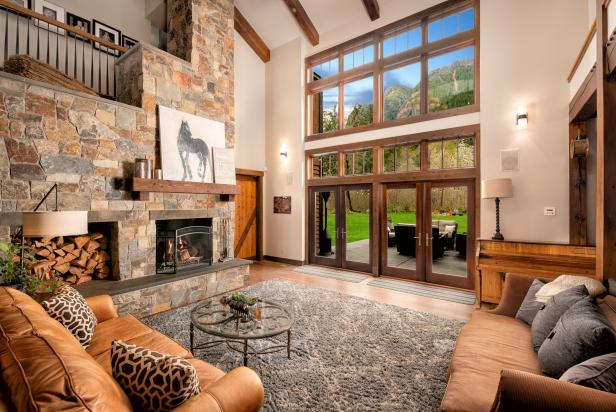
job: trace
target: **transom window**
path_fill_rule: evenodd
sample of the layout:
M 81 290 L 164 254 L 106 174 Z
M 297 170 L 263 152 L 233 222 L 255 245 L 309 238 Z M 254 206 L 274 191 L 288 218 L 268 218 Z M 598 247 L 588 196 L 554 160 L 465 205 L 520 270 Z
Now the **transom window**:
M 429 159 L 429 169 L 448 169 L 469 168 L 475 166 L 475 140 L 473 136 L 456 139 L 444 140 L 429 143 L 428 147 Z
M 454 3 L 447 2 L 440 8 L 430 12 L 421 12 L 306 59 L 308 74 L 306 87 L 307 93 L 308 139 L 334 136 L 345 133 L 355 128 L 379 128 L 431 119 L 436 116 L 440 117 L 478 111 L 476 67 L 479 32 L 477 25 L 475 0 L 468 0 Z
M 406 144 L 395 146 L 385 147 L 383 151 L 384 163 L 384 173 L 396 173 L 418 171 L 421 167 L 421 155 L 420 144 Z
M 383 57 L 387 58 L 405 51 L 419 47 L 422 42 L 422 27 L 415 27 L 415 28 L 408 30 L 396 35 L 393 35 L 385 39 L 383 43 Z
M 338 153 L 336 152 L 334 153 L 328 153 L 315 156 L 312 159 L 313 177 L 318 178 L 331 177 L 335 177 L 339 175 L 338 162 Z
M 428 26 L 428 41 L 431 42 L 443 39 L 474 28 L 474 8 L 470 8 L 457 13 L 452 14 L 444 18 L 433 21 Z
M 349 53 L 344 55 L 344 70 L 346 71 L 370 63 L 374 62 L 374 45 L 371 45 Z
M 371 149 L 367 150 L 363 150 L 349 153 L 345 153 L 345 175 L 349 176 L 354 175 L 365 175 L 373 173 L 373 153 Z

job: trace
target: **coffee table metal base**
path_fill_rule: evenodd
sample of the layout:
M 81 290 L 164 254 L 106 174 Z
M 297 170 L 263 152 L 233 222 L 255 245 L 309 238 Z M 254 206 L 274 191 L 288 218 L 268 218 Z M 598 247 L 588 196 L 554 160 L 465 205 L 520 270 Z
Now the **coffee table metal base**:
M 226 344 L 228 348 L 236 352 L 243 354 L 243 365 L 247 367 L 248 356 L 256 356 L 280 352 L 286 349 L 288 359 L 291 359 L 291 329 L 287 330 L 287 345 L 273 345 L 257 350 L 256 347 L 248 343 L 248 339 L 218 339 L 195 345 L 194 340 L 194 326 L 191 322 L 190 327 L 190 348 L 192 353 L 196 350 L 206 350 L 224 344 Z M 281 334 L 269 337 L 272 338 Z M 262 339 L 269 339 L 267 338 L 259 338 Z

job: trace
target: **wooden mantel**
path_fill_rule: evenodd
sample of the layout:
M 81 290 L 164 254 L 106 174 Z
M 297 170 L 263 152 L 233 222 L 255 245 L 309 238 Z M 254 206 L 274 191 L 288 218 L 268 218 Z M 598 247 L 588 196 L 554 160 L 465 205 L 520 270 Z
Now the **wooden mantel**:
M 156 179 L 132 178 L 132 191 L 139 193 L 139 200 L 149 200 L 149 193 L 182 193 L 205 194 L 213 194 L 225 196 L 240 194 L 240 187 L 236 185 L 192 182 Z

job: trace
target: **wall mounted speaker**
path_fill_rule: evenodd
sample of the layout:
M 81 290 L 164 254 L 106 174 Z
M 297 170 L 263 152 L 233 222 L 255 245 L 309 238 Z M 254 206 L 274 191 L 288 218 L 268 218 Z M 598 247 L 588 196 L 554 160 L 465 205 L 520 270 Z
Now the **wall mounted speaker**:
M 505 172 L 508 171 L 519 171 L 519 149 L 506 149 L 500 151 L 501 163 L 501 171 Z

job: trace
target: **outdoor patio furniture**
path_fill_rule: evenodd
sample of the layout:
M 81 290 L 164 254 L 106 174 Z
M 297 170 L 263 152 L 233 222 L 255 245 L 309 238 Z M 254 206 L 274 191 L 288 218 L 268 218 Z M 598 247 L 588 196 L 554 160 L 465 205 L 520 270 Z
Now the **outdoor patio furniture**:
M 387 220 L 387 229 L 386 227 L 388 238 L 388 247 L 392 247 L 396 246 L 395 230 L 393 222 L 391 220 Z
M 416 224 L 398 224 L 394 226 L 395 238 L 395 242 L 398 253 L 402 255 L 409 256 L 415 256 L 416 252 Z

